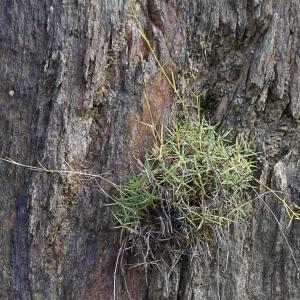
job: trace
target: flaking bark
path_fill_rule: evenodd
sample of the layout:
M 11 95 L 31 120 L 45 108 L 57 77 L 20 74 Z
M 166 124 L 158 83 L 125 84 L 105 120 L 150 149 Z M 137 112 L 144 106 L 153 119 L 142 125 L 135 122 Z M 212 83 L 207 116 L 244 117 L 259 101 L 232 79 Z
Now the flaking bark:
M 79 170 L 94 174 L 103 173 L 114 182 L 122 182 L 134 169 L 135 157 L 141 159 L 153 141 L 150 129 L 139 121 L 149 123 L 149 116 L 144 92 L 146 89 L 156 122 L 167 124 L 174 112 L 175 97 L 138 31 L 138 26 L 132 15 L 132 1 L 70 1 L 31 0 L 27 1 L 1 1 L 0 6 L 0 86 L 0 155 L 32 166 L 40 163 L 50 169 Z M 299 52 L 300 4 L 298 0 L 236 0 L 147 0 L 134 3 L 135 10 L 161 62 L 169 72 L 175 72 L 181 90 L 192 101 L 192 91 L 202 93 L 202 106 L 206 115 L 225 128 L 233 128 L 232 136 L 244 136 L 252 139 L 257 150 L 261 152 L 261 172 L 257 175 L 268 184 L 291 195 L 291 202 L 299 203 L 299 123 L 300 113 Z M 103 192 L 109 193 L 113 190 L 108 182 L 37 172 L 0 161 L 0 266 L 0 299 L 112 299 L 114 286 L 114 270 L 119 248 L 116 231 L 113 227 L 110 207 L 104 205 L 110 202 Z M 286 240 L 274 217 L 285 224 L 289 224 L 279 203 L 267 196 L 266 200 L 274 216 L 258 201 L 253 204 L 250 221 L 232 229 L 233 238 L 229 248 L 217 249 L 208 262 L 181 260 L 176 273 L 170 275 L 169 284 L 157 273 L 151 273 L 148 287 L 141 272 L 136 269 L 129 270 L 126 276 L 128 289 L 133 299 L 300 299 L 299 276 L 295 261 L 299 263 L 299 223 L 295 222 L 285 232 Z M 129 299 L 122 276 L 118 271 L 117 282 L 117 299 Z M 133 263 L 136 257 L 128 257 L 129 263 Z

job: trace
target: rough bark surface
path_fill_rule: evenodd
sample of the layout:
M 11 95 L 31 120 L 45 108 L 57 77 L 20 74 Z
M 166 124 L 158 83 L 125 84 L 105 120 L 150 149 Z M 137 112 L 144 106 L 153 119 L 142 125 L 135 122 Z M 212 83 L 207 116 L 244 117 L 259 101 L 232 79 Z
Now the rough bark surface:
M 132 4 L 160 60 L 169 72 L 174 71 L 182 90 L 192 101 L 191 90 L 202 93 L 202 105 L 208 115 L 223 127 L 233 129 L 233 134 L 251 138 L 261 153 L 261 178 L 270 185 L 291 195 L 291 202 L 299 204 L 300 189 L 299 176 L 300 63 L 300 2 L 296 0 L 146 0 L 140 1 L 118 0 L 29 0 L 27 1 L 0 1 L 0 156 L 36 166 L 40 163 L 49 169 L 74 170 L 96 174 L 106 173 L 106 177 L 120 183 L 134 170 L 135 157 L 142 158 L 152 142 L 151 130 L 139 121 L 148 123 L 150 118 L 145 97 L 146 91 L 156 122 L 168 124 L 175 98 L 166 80 L 160 73 L 153 57 L 138 33 L 138 26 L 132 16 Z M 110 202 L 102 191 L 109 193 L 113 190 L 108 182 L 94 179 L 84 180 L 78 176 L 65 176 L 55 173 L 35 172 L 0 161 L 0 299 L 113 299 L 114 271 L 119 247 L 116 231 L 113 227 L 110 207 L 104 205 Z M 285 239 L 274 217 L 284 224 L 289 222 L 278 202 L 269 196 L 264 199 L 273 212 L 274 216 L 258 201 L 253 204 L 250 221 L 232 229 L 232 242 L 229 247 L 216 251 L 208 262 L 182 260 L 176 274 L 171 275 L 169 282 L 154 272 L 147 287 L 142 273 L 133 268 L 126 274 L 128 289 L 133 299 L 181 299 L 185 300 L 214 299 L 300 299 L 299 273 L 295 261 L 300 265 L 300 224 L 294 221 L 285 233 Z M 116 283 L 117 299 L 129 299 L 122 276 L 118 271 Z

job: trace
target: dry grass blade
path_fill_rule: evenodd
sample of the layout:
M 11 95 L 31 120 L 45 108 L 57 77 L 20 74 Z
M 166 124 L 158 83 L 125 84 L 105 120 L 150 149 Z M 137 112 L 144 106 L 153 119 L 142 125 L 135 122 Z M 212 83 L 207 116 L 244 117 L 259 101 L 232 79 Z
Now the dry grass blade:
M 228 223 L 242 220 L 246 215 L 245 211 L 249 202 L 243 200 L 252 179 L 252 173 L 255 168 L 253 160 L 254 154 L 249 145 L 242 140 L 232 144 L 226 140 L 227 134 L 219 135 L 214 127 L 203 119 L 195 120 L 190 119 L 176 124 L 171 128 L 167 130 L 163 145 L 159 149 L 155 147 L 148 155 L 138 174 L 131 176 L 121 188 L 122 192 L 113 199 L 117 209 L 114 214 L 118 227 L 122 229 L 122 235 L 127 241 L 143 258 L 145 265 L 149 265 L 152 261 L 160 261 L 159 268 L 168 269 L 168 263 L 164 258 L 164 254 L 172 257 L 186 255 L 193 256 L 203 248 L 201 244 L 209 244 L 217 239 L 226 240 L 224 228 L 228 227 Z
M 119 189 L 118 185 L 109 180 L 102 175 L 98 174 L 94 174 L 80 171 L 72 170 L 67 170 L 49 169 L 44 166 L 39 162 L 38 161 L 39 167 L 29 165 L 18 162 L 9 158 L 0 158 L 0 161 L 6 162 L 19 167 L 26 168 L 33 171 L 54 174 L 59 174 L 63 176 L 68 176 L 66 175 L 73 176 L 80 176 L 88 178 L 93 178 L 103 180 L 105 181 L 114 187 L 114 188 Z

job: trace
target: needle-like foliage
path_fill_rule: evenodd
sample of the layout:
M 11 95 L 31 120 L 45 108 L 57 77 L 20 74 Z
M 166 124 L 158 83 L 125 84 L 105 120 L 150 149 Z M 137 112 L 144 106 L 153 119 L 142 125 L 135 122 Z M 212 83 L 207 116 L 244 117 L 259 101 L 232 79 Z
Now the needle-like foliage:
M 245 216 L 247 206 L 248 192 L 251 188 L 252 174 L 255 168 L 254 159 L 255 155 L 247 142 L 241 140 L 231 143 L 227 140 L 228 132 L 224 134 L 217 134 L 215 126 L 209 124 L 201 115 L 200 95 L 194 95 L 197 101 L 196 106 L 198 115 L 196 119 L 191 119 L 188 107 L 177 86 L 174 74 L 169 75 L 158 58 L 147 35 L 139 21 L 137 14 L 133 6 L 132 13 L 138 27 L 142 39 L 154 58 L 161 72 L 173 91 L 177 98 L 178 111 L 182 111 L 184 116 L 183 121 L 174 123 L 172 127 L 166 130 L 162 128 L 161 133 L 166 132 L 164 137 L 155 130 L 157 124 L 143 124 L 152 127 L 154 136 L 158 139 L 155 146 L 146 157 L 141 170 L 120 187 L 118 195 L 114 199 L 116 207 L 114 214 L 117 225 L 121 229 L 123 241 L 123 249 L 133 248 L 144 258 L 145 268 L 149 263 L 154 264 L 160 269 L 170 272 L 183 254 L 192 256 L 199 252 L 206 253 L 202 248 L 217 240 L 225 241 L 230 223 L 238 221 Z M 175 264 L 165 260 L 166 254 Z M 151 116 L 151 107 L 146 96 L 149 111 Z
M 230 143 L 227 139 L 228 132 L 221 135 L 216 132 L 216 127 L 202 120 L 191 120 L 176 124 L 168 130 L 164 141 L 160 146 L 153 149 L 145 159 L 144 166 L 137 175 L 130 177 L 127 182 L 121 188 L 120 194 L 114 199 L 117 206 L 115 216 L 118 226 L 131 242 L 146 258 L 157 259 L 155 254 L 159 250 L 171 252 L 189 253 L 193 252 L 198 240 L 202 238 L 213 238 L 215 231 L 221 237 L 226 224 L 236 221 L 243 217 L 246 205 L 244 193 L 251 185 L 253 171 L 255 167 L 254 154 L 248 143 L 241 141 Z

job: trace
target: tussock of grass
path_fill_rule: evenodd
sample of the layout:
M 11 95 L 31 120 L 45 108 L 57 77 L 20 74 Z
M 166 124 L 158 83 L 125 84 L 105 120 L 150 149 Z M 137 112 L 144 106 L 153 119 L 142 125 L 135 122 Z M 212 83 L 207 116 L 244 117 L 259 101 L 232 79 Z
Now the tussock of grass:
M 120 195 L 114 199 L 118 208 L 115 213 L 116 220 L 123 233 L 139 251 L 143 253 L 144 258 L 156 259 L 157 250 L 170 252 L 191 253 L 200 239 L 207 241 L 216 231 L 220 237 L 224 231 L 225 225 L 242 217 L 246 206 L 243 194 L 250 186 L 254 164 L 253 160 L 254 154 L 249 145 L 243 141 L 237 141 L 232 144 L 226 139 L 227 133 L 220 135 L 216 132 L 216 128 L 203 119 L 195 121 L 189 120 L 175 125 L 167 131 L 164 143 L 159 147 L 154 148 L 145 160 L 143 169 L 137 174 L 129 178 L 127 183 L 122 186 Z
M 245 194 L 251 187 L 252 175 L 254 168 L 254 154 L 249 145 L 243 141 L 237 141 L 231 144 L 227 139 L 228 132 L 221 135 L 216 132 L 216 127 L 211 125 L 202 118 L 200 110 L 200 95 L 195 95 L 198 115 L 196 119 L 191 119 L 188 107 L 177 86 L 174 74 L 167 75 L 138 19 L 138 16 L 133 6 L 132 15 L 136 22 L 141 36 L 154 58 L 159 69 L 169 84 L 177 98 L 180 105 L 177 109 L 184 112 L 184 121 L 174 123 L 171 129 L 167 129 L 164 137 L 155 130 L 156 124 L 144 124 L 151 127 L 156 141 L 155 146 L 145 159 L 144 164 L 139 173 L 130 177 L 126 183 L 120 187 L 118 196 L 113 199 L 117 208 L 114 213 L 117 225 L 121 229 L 123 241 L 121 249 L 134 248 L 142 257 L 146 266 L 150 263 L 168 272 L 176 265 L 182 254 L 192 256 L 197 252 L 201 251 L 202 245 L 206 246 L 217 239 L 224 238 L 228 229 L 227 225 L 244 217 L 247 204 Z M 174 263 L 165 260 L 165 253 Z M 147 101 L 150 114 L 152 109 Z

